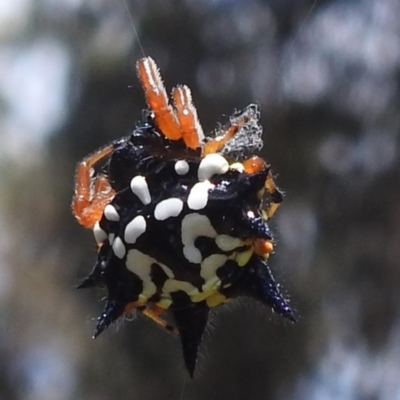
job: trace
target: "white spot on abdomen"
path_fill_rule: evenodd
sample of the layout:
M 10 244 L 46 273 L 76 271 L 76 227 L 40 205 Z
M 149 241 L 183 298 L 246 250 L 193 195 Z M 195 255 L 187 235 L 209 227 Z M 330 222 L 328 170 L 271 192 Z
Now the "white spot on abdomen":
M 93 228 L 93 232 L 95 239 L 97 243 L 103 243 L 107 238 L 107 233 L 100 227 L 99 222 L 96 222 Z
M 147 183 L 145 177 L 141 176 L 135 176 L 131 181 L 130 186 L 133 193 L 138 197 L 141 202 L 145 205 L 149 204 L 151 201 L 151 197 Z
M 184 160 L 177 160 L 174 167 L 177 174 L 180 175 L 186 175 L 189 171 L 189 164 Z
M 128 270 L 136 274 L 142 281 L 143 286 L 142 295 L 148 298 L 156 293 L 156 285 L 152 282 L 151 277 L 151 265 L 158 261 L 134 248 L 128 252 L 126 262 L 126 266 Z
M 247 213 L 247 217 L 250 219 L 254 219 L 255 217 L 255 215 L 253 211 L 248 211 Z
M 241 239 L 230 236 L 225 234 L 221 234 L 216 237 L 215 241 L 218 247 L 223 251 L 230 251 L 235 249 L 244 245 L 243 241 Z
M 167 219 L 171 217 L 177 217 L 181 212 L 183 208 L 183 201 L 178 198 L 169 198 L 158 203 L 155 208 L 154 212 L 154 216 L 156 220 L 162 221 Z
M 196 183 L 192 188 L 187 199 L 188 207 L 193 210 L 200 210 L 206 207 L 208 199 L 209 190 L 214 188 L 215 186 L 207 180 L 205 181 Z
M 205 156 L 200 163 L 198 171 L 198 177 L 199 181 L 204 181 L 211 178 L 215 174 L 223 174 L 227 172 L 229 168 L 229 164 L 227 160 L 220 154 L 213 153 Z
M 107 220 L 117 222 L 120 220 L 120 217 L 117 211 L 113 205 L 109 204 L 104 208 L 104 214 Z
M 221 254 L 213 254 L 203 260 L 201 264 L 201 269 L 200 274 L 202 278 L 206 281 L 206 283 L 217 276 L 216 273 L 217 269 L 223 266 L 227 260 L 229 258 L 225 255 Z
M 169 278 L 174 278 L 174 274 L 170 268 L 163 264 L 159 263 L 158 264 L 164 272 L 168 277 Z
M 117 257 L 121 259 L 125 256 L 126 252 L 125 246 L 124 245 L 120 237 L 116 237 L 114 241 L 113 242 L 112 247 L 113 251 L 116 256 Z
M 125 232 L 124 237 L 126 242 L 130 244 L 134 244 L 139 237 L 140 236 L 146 231 L 146 228 L 147 224 L 145 218 L 140 215 L 135 217 L 132 221 L 128 223 L 125 229 Z
M 185 216 L 182 221 L 182 227 L 181 231 L 183 248 L 183 253 L 185 257 L 189 262 L 196 263 L 201 263 L 202 259 L 201 252 L 195 246 L 195 240 L 200 236 L 214 238 L 218 235 L 217 234 L 214 228 L 213 228 L 209 219 L 207 216 L 198 214 L 197 213 L 193 213 Z
M 229 170 L 234 170 L 239 172 L 241 173 L 245 172 L 245 169 L 243 164 L 238 162 L 231 164 L 229 168 L 231 169 Z

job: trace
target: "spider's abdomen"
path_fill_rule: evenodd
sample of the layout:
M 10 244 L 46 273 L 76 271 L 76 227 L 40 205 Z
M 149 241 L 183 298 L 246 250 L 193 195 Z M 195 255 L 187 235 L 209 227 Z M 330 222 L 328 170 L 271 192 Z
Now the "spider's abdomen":
M 150 303 L 162 308 L 180 309 L 204 301 L 208 307 L 213 307 L 227 300 L 235 294 L 235 288 L 254 252 L 253 242 L 257 238 L 272 240 L 267 223 L 260 211 L 260 198 L 258 194 L 263 188 L 268 168 L 254 174 L 245 173 L 238 163 L 231 164 L 220 154 L 211 154 L 203 158 L 176 158 L 174 154 L 152 155 L 143 153 L 141 146 L 136 146 L 134 137 L 129 143 L 125 143 L 113 156 L 120 158 L 122 153 L 130 154 L 140 168 L 131 168 L 130 179 L 105 208 L 101 220 L 94 227 L 95 237 L 101 247 L 96 268 L 92 274 L 98 284 L 106 285 L 110 293 L 109 298 L 123 310 L 132 302 L 137 306 L 145 306 Z M 147 162 L 138 162 L 137 153 Z M 126 180 L 127 173 L 121 175 Z

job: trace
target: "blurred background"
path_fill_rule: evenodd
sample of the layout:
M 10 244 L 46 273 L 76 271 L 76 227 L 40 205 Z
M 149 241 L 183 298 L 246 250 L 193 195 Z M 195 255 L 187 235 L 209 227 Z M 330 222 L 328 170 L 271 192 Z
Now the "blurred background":
M 399 159 L 400 95 L 400 2 L 396 0 L 125 0 L 11 0 L 0 2 L 0 399 L 13 400 L 209 399 L 384 400 L 400 399 L 400 166 Z M 102 309 L 104 292 L 75 290 L 75 285 L 91 270 L 97 251 L 91 232 L 80 227 L 70 213 L 75 165 L 81 158 L 111 140 L 129 134 L 139 120 L 145 101 L 135 73 L 135 61 L 143 55 L 134 32 L 133 20 L 145 53 L 156 59 L 168 88 L 181 82 L 190 85 L 204 130 L 211 132 L 226 116 L 254 101 L 261 105 L 265 145 L 262 155 L 270 162 L 286 197 L 273 225 L 279 245 L 270 265 L 288 295 L 300 321 L 293 326 L 250 301 L 239 301 L 215 311 L 203 341 L 195 379 L 190 381 L 184 367 L 178 340 L 143 318 L 121 324 L 92 341 L 95 319 Z

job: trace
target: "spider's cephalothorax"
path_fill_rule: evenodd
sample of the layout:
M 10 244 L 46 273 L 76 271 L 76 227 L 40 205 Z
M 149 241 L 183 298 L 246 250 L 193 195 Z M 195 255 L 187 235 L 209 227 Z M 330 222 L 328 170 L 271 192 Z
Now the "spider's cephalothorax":
M 87 157 L 78 165 L 73 210 L 78 221 L 84 226 L 93 230 L 99 249 L 97 261 L 93 270 L 79 287 L 107 287 L 108 299 L 104 310 L 98 320 L 95 337 L 113 322 L 133 310 L 137 310 L 180 336 L 186 365 L 192 376 L 194 371 L 198 348 L 207 322 L 209 310 L 238 296 L 248 296 L 268 305 L 271 309 L 293 321 L 293 313 L 275 281 L 266 261 L 273 250 L 273 240 L 268 223 L 282 200 L 282 195 L 275 185 L 268 165 L 260 157 L 250 155 L 262 146 L 258 108 L 254 105 L 248 106 L 244 111 L 235 113 L 213 138 L 204 138 L 189 88 L 181 85 L 173 89 L 173 107 L 170 105 L 156 65 L 151 58 L 144 58 L 137 63 L 138 75 L 143 86 L 149 109 L 145 114 L 145 120 L 130 136 L 117 140 L 106 147 Z M 170 326 L 160 315 L 166 310 L 171 311 L 174 323 Z M 271 197 L 266 211 L 262 209 L 262 201 L 265 190 Z

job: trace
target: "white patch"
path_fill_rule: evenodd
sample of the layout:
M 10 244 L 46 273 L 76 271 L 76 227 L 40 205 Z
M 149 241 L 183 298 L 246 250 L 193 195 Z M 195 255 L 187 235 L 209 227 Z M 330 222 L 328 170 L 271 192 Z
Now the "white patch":
M 176 217 L 180 214 L 182 210 L 184 205 L 182 200 L 178 198 L 169 198 L 158 203 L 155 208 L 154 212 L 154 216 L 156 220 L 162 221 L 167 219 L 171 217 Z
M 139 199 L 144 205 L 148 205 L 151 201 L 151 197 L 147 183 L 145 177 L 139 175 L 134 177 L 131 181 L 130 186 L 132 191 Z
M 198 177 L 199 181 L 204 181 L 211 178 L 215 174 L 223 174 L 227 172 L 229 168 L 229 164 L 227 160 L 221 155 L 216 153 L 212 153 L 205 156 L 200 163 L 198 171 Z
M 183 253 L 185 257 L 189 262 L 196 263 L 201 263 L 202 259 L 201 252 L 195 246 L 195 241 L 198 237 L 202 236 L 206 237 L 215 238 L 217 235 L 216 231 L 214 230 L 208 217 L 204 215 L 201 215 L 196 213 L 192 213 L 185 216 L 182 221 L 181 238 L 183 246 Z
M 109 204 L 104 208 L 104 214 L 107 220 L 117 222 L 120 220 L 120 217 L 117 211 L 113 205 Z
M 183 254 L 186 259 L 190 262 L 198 264 L 201 263 L 202 259 L 202 256 L 200 251 L 194 246 L 185 246 L 183 249 Z
M 229 168 L 231 169 L 229 170 L 235 170 L 241 173 L 245 172 L 245 169 L 243 164 L 238 162 L 231 164 Z
M 175 164 L 175 170 L 178 175 L 186 175 L 189 171 L 189 164 L 184 160 L 178 160 Z
M 248 250 L 241 252 L 240 252 L 235 255 L 235 259 L 238 265 L 241 267 L 245 266 L 248 263 L 254 252 L 253 248 L 249 248 Z
M 93 232 L 95 239 L 97 243 L 103 243 L 107 238 L 107 233 L 100 227 L 99 222 L 96 222 L 93 228 Z
M 160 267 L 168 277 L 169 278 L 174 278 L 175 275 L 174 274 L 170 268 L 163 264 L 159 263 L 158 264 Z
M 128 223 L 125 229 L 124 237 L 126 242 L 130 244 L 134 244 L 139 237 L 146 231 L 147 224 L 145 218 L 140 215 L 135 217 L 132 221 Z
M 235 249 L 244 245 L 243 241 L 241 239 L 233 237 L 228 235 L 222 234 L 223 235 L 218 235 L 215 240 L 218 247 L 223 251 L 230 251 Z
M 121 259 L 125 257 L 126 251 L 125 247 L 120 237 L 116 237 L 112 245 L 113 251 L 116 256 Z
M 207 180 L 196 183 L 192 188 L 187 199 L 188 207 L 193 210 L 200 210 L 205 208 L 208 202 L 208 198 L 209 190 L 214 188 L 215 186 Z
M 108 238 L 110 245 L 112 245 L 114 241 L 115 237 L 115 234 L 114 233 L 110 233 L 108 237 Z
M 248 211 L 247 213 L 247 217 L 250 219 L 254 219 L 255 217 L 255 215 L 253 211 Z
M 225 255 L 221 254 L 213 254 L 203 260 L 201 264 L 201 269 L 200 274 L 203 279 L 204 277 L 204 279 L 206 283 L 212 279 L 216 278 L 217 277 L 219 279 L 216 274 L 217 269 L 223 266 L 227 260 L 229 258 Z
M 133 249 L 128 251 L 126 262 L 126 266 L 128 270 L 136 274 L 142 281 L 143 286 L 142 295 L 148 298 L 155 294 L 157 289 L 155 284 L 151 281 L 151 266 L 155 263 L 159 264 L 156 260 L 149 256 L 143 253 L 136 249 Z

